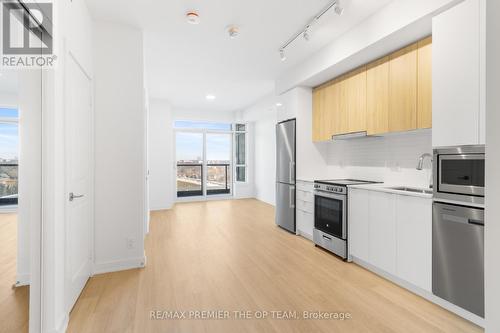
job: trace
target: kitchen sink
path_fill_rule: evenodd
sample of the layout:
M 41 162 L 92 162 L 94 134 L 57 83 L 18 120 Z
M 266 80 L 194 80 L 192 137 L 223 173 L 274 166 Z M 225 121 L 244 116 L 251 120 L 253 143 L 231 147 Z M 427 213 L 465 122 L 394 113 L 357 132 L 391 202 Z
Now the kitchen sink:
M 411 192 L 415 193 L 428 194 L 433 194 L 433 191 L 429 189 L 424 189 L 408 187 L 391 187 L 387 189 L 389 189 L 393 190 Z

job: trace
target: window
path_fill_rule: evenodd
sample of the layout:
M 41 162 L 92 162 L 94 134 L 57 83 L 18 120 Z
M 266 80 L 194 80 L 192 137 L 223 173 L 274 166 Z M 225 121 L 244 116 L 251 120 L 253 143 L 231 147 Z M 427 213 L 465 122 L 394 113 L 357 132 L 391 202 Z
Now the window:
M 247 174 L 246 138 L 246 124 L 236 124 L 235 127 L 235 178 L 236 182 L 247 182 Z
M 18 198 L 18 147 L 19 141 L 18 134 L 18 110 L 14 109 L 0 108 L 0 205 L 8 205 L 17 204 Z

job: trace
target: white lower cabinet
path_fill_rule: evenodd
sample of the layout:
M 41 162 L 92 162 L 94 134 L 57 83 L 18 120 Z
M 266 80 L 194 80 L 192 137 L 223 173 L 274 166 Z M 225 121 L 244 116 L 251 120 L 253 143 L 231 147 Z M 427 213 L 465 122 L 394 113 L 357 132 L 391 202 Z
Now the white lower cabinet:
M 313 213 L 307 212 L 303 210 L 297 208 L 296 213 L 296 226 L 297 234 L 298 234 L 312 240 L 313 234 L 314 222 L 314 218 Z
M 370 262 L 374 265 L 389 273 L 396 274 L 396 204 L 396 195 L 382 192 L 371 192 L 369 204 L 370 209 L 369 214 L 370 218 L 369 228 Z
M 431 198 L 425 198 L 394 194 L 378 191 L 351 188 L 349 194 L 349 243 L 351 255 L 377 268 L 427 291 L 431 292 L 432 268 L 432 202 Z
M 349 189 L 349 218 L 348 231 L 350 252 L 352 256 L 354 256 L 364 261 L 369 262 L 370 260 L 370 247 L 369 242 L 370 236 L 369 229 L 370 225 L 369 220 L 370 216 L 368 207 L 370 198 L 370 191 L 352 188 L 354 189 Z
M 410 283 L 428 291 L 432 291 L 432 200 L 430 199 L 406 196 L 397 196 L 397 251 L 397 276 Z
M 314 192 L 313 182 L 297 180 L 296 203 L 296 232 L 300 235 L 312 240 L 313 236 L 314 220 Z

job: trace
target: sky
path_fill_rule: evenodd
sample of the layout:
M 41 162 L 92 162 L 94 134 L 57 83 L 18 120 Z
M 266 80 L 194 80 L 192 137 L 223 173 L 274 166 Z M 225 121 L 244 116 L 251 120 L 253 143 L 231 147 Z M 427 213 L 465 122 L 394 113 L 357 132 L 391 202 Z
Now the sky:
M 203 158 L 203 133 L 183 132 L 176 132 L 176 154 L 177 160 L 196 160 L 199 158 Z M 232 133 L 207 133 L 206 141 L 207 153 L 207 160 L 227 161 L 231 160 L 231 149 Z M 231 124 L 219 123 L 188 122 L 186 121 L 176 121 L 175 126 L 177 128 L 202 129 L 219 130 L 231 130 Z
M 18 128 L 18 124 L 4 123 L 0 123 L 0 159 L 15 159 L 19 156 L 18 152 L 19 138 Z M 0 108 L 0 118 L 17 118 L 18 114 L 17 110 L 13 109 L 6 109 Z

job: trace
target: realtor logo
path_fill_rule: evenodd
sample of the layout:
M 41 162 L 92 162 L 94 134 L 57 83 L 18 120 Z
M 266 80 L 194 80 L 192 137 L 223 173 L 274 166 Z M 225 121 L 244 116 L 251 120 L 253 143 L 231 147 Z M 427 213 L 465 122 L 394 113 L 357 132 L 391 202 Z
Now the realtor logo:
M 53 3 L 49 2 L 40 3 L 38 2 L 20 2 L 8 0 L 2 2 L 2 49 L 3 53 L 2 58 L 2 66 L 7 67 L 53 67 L 56 57 L 54 53 Z

